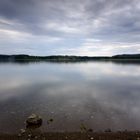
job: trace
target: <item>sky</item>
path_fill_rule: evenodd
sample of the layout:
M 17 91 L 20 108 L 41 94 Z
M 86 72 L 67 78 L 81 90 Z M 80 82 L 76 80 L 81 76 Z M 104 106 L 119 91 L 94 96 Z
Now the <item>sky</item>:
M 0 0 L 0 54 L 19 54 L 40 55 L 44 56 L 51 55 L 69 55 L 92 56 L 110 56 L 118 54 L 131 53 L 140 53 L 140 0 Z

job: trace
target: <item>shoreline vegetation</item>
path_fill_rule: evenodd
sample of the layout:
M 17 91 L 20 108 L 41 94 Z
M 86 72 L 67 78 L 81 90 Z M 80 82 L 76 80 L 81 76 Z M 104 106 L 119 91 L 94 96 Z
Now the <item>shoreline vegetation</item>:
M 140 54 L 126 54 L 110 56 L 92 56 L 94 57 L 88 56 L 75 56 L 61 55 L 45 56 L 34 56 L 22 54 L 14 55 L 6 55 L 0 54 L 0 62 L 17 62 L 21 63 L 36 62 L 60 62 L 64 63 L 73 62 L 80 62 L 97 61 L 106 61 L 127 63 L 140 63 Z

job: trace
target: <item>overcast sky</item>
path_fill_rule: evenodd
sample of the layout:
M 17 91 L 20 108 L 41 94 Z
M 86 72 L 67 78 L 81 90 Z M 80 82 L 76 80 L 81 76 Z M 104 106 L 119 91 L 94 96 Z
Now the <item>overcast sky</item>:
M 0 54 L 19 54 L 42 55 L 86 55 L 90 56 L 105 55 L 110 55 L 126 53 L 140 53 L 140 0 L 0 0 Z

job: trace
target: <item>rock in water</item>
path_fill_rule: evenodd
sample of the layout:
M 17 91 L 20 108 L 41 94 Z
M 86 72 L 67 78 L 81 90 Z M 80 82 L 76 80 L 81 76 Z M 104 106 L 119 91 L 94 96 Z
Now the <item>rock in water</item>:
M 34 114 L 33 114 L 29 116 L 26 121 L 27 127 L 34 126 L 41 126 L 42 124 L 42 120 L 41 116 Z

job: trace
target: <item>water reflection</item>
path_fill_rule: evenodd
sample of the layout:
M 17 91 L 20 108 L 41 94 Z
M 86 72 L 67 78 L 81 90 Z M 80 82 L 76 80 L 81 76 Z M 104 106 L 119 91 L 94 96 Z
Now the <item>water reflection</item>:
M 54 63 L 31 63 L 27 65 L 9 64 L 0 64 L 0 131 L 3 132 L 13 133 L 24 127 L 24 122 L 27 117 L 32 113 L 36 113 L 41 115 L 44 120 L 42 128 L 42 131 L 79 131 L 81 123 L 85 125 L 85 126 L 94 130 L 103 130 L 109 128 L 113 130 L 117 130 L 124 129 L 133 130 L 140 129 L 140 82 L 140 69 L 139 65 L 120 65 L 109 62 L 110 63 L 100 62 L 91 62 L 87 63 L 70 63 L 66 64 Z M 47 119 L 53 118 L 54 122 L 48 126 Z

